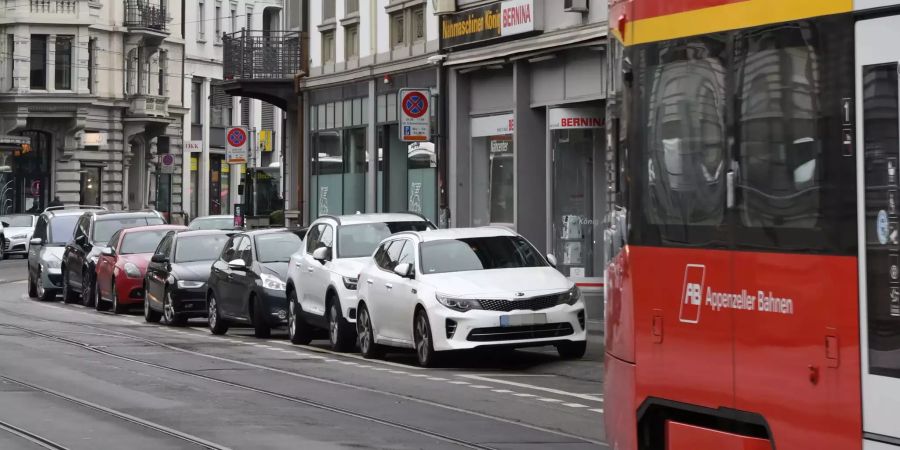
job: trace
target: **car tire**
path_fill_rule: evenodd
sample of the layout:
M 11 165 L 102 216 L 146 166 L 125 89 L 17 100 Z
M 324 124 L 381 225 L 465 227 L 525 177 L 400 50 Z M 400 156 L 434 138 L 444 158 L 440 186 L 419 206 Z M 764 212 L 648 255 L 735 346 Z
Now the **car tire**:
M 576 342 L 565 342 L 556 344 L 556 348 L 559 355 L 562 359 L 582 359 L 586 352 L 586 341 L 578 341 Z
M 45 289 L 43 285 L 41 270 L 39 266 L 38 271 L 36 285 L 36 294 L 38 299 L 42 301 L 50 301 L 55 299 L 55 291 L 52 289 Z
M 114 314 L 122 314 L 126 313 L 128 309 L 127 306 L 120 304 L 118 300 L 117 290 L 116 288 L 115 279 L 112 279 L 111 284 L 111 288 L 112 304 L 111 309 Z
M 350 323 L 343 318 L 339 301 L 337 298 L 333 298 L 328 309 L 329 333 L 330 342 L 333 350 L 339 352 L 347 352 L 352 351 L 356 340 L 354 331 L 351 327 Z
M 253 304 L 253 309 L 252 320 L 254 331 L 254 336 L 258 338 L 269 338 L 271 335 L 271 326 L 266 319 L 266 314 L 264 310 L 264 303 L 259 297 L 250 297 Z
M 29 270 L 28 281 L 28 294 L 30 298 L 36 298 L 37 296 L 37 288 L 34 279 Z
M 163 306 L 163 313 L 162 315 L 164 323 L 169 326 L 182 327 L 186 325 L 187 319 L 182 315 L 175 313 L 170 291 L 166 290 L 164 295 Z M 146 289 L 145 291 L 145 298 L 146 296 Z M 146 298 L 144 302 L 147 302 Z
M 223 335 L 228 332 L 229 327 L 227 321 L 221 317 L 221 311 L 214 294 L 210 293 L 208 297 L 208 313 L 209 327 L 212 334 L 217 335 Z
M 110 303 L 103 300 L 100 294 L 99 290 L 99 286 L 95 282 L 93 291 L 94 293 L 94 307 L 96 311 L 102 312 L 109 311 L 110 307 Z
M 75 302 L 77 299 L 77 294 L 72 291 L 70 284 L 69 276 L 69 272 L 67 268 L 63 268 L 63 283 L 62 292 L 63 302 L 67 304 Z
M 434 367 L 438 365 L 440 358 L 439 352 L 434 350 L 432 333 L 427 315 L 423 310 L 416 311 L 414 322 L 414 341 L 418 364 L 422 367 Z
M 82 293 L 81 297 L 83 306 L 88 307 L 93 307 L 94 297 L 93 292 L 96 288 L 95 282 L 89 271 L 83 269 L 82 276 Z
M 289 309 L 289 338 L 292 343 L 298 345 L 308 345 L 312 339 L 312 330 L 305 320 L 302 314 L 302 309 L 298 301 L 296 291 L 292 290 L 288 293 Z
M 144 318 L 147 323 L 158 323 L 161 318 L 161 313 L 152 309 L 150 305 L 149 299 L 145 296 L 144 303 Z
M 371 318 L 366 306 L 362 305 L 358 309 L 356 326 L 357 326 L 357 336 L 358 343 L 362 356 L 368 359 L 381 357 L 384 353 L 384 349 L 381 345 L 376 343 L 374 337 L 374 329 L 372 325 Z

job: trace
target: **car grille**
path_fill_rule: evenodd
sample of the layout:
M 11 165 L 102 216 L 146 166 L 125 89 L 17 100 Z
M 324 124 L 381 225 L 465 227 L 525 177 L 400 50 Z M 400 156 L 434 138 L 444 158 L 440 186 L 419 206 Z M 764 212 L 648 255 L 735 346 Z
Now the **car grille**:
M 10 247 L 11 242 L 8 238 L 4 238 L 3 245 L 3 249 L 4 251 L 8 251 Z
M 518 300 L 494 299 L 480 299 L 479 302 L 484 310 L 508 312 L 516 310 L 532 310 L 534 311 L 549 308 L 558 305 L 561 301 L 561 294 L 550 295 Z
M 467 340 L 476 342 L 499 341 L 506 341 L 532 339 L 559 337 L 570 335 L 574 333 L 572 325 L 567 323 L 559 323 L 519 326 L 479 328 L 474 329 L 467 335 Z

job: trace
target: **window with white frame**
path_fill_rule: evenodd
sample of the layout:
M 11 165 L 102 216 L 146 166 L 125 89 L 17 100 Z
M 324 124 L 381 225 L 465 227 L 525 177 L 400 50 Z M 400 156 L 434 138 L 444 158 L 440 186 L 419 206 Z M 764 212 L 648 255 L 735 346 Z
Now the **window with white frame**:
M 234 33 L 234 32 L 238 31 L 237 12 L 237 3 L 231 3 L 230 14 L 230 32 Z
M 401 10 L 390 15 L 390 41 L 392 47 L 396 47 L 406 45 L 406 29 L 405 10 Z
M 427 38 L 426 33 L 426 22 L 425 5 L 421 4 L 390 13 L 390 40 L 392 48 L 407 46 L 416 43 L 424 42 Z
M 359 27 L 357 23 L 352 25 L 348 25 L 344 27 L 345 58 L 346 59 L 353 59 L 359 57 Z
M 426 40 L 425 21 L 425 5 L 418 5 L 411 8 L 409 13 L 411 20 L 411 42 L 416 43 L 421 42 Z
M 335 0 L 322 0 L 322 21 L 324 22 L 335 19 Z
M 323 64 L 329 64 L 334 63 L 335 59 L 335 29 L 330 30 L 321 32 L 322 44 L 322 60 Z
M 198 40 L 202 41 L 205 40 L 206 23 L 205 16 L 205 4 L 202 0 L 198 4 Z

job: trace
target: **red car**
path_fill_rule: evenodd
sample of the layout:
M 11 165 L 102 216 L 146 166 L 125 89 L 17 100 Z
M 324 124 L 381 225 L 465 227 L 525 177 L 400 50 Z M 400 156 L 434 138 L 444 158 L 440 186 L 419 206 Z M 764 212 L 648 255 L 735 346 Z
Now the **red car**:
M 122 313 L 134 305 L 143 305 L 144 293 L 143 281 L 150 259 L 163 237 L 172 230 L 186 230 L 188 227 L 172 225 L 157 225 L 123 229 L 113 234 L 108 243 L 108 247 L 102 250 L 97 263 L 96 275 L 95 306 L 98 311 L 112 310 L 116 313 Z

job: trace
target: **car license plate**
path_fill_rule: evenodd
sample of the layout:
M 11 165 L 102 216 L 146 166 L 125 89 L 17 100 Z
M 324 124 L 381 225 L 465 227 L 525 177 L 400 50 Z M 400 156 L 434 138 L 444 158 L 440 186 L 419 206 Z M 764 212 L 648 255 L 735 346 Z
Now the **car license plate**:
M 502 327 L 531 325 L 540 324 L 547 324 L 547 318 L 545 313 L 537 313 L 535 314 L 502 315 L 500 317 L 500 326 Z

